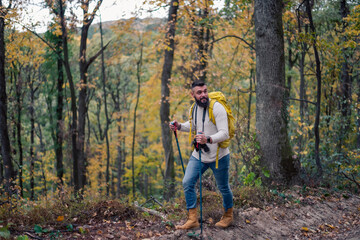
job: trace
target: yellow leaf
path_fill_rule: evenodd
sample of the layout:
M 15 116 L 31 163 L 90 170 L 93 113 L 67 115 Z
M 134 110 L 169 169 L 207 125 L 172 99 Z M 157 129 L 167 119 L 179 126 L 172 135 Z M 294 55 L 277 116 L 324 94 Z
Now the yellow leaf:
M 82 228 L 84 227 L 79 227 L 79 232 L 82 234 L 86 233 L 86 229 Z
M 56 220 L 56 221 L 60 222 L 64 220 L 64 216 L 58 216 Z
M 332 229 L 336 228 L 335 227 L 329 224 L 324 224 L 327 226 L 331 228 Z
M 248 224 L 252 223 L 251 222 L 251 221 L 247 219 L 244 221 Z
M 302 227 L 301 230 L 307 232 L 310 230 L 306 227 Z

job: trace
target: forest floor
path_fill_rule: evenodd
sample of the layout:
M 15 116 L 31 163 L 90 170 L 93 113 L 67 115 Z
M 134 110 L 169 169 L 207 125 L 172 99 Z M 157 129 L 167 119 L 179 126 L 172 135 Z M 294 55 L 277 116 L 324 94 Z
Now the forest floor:
M 237 199 L 234 194 L 235 206 L 242 201 L 242 207 L 234 208 L 234 223 L 228 229 L 218 229 L 213 225 L 221 218 L 222 212 L 220 208 L 221 202 L 219 198 L 214 198 L 217 193 L 204 193 L 203 216 L 203 232 L 200 236 L 201 230 L 176 230 L 174 225 L 182 224 L 186 218 L 186 213 L 183 209 L 183 202 L 176 209 L 167 210 L 167 219 L 163 219 L 137 210 L 129 210 L 116 211 L 116 206 L 112 206 L 112 201 L 100 205 L 96 208 L 89 209 L 87 222 L 82 221 L 77 223 L 75 218 L 70 230 L 69 225 L 61 227 L 42 226 L 47 231 L 38 231 L 14 228 L 11 235 L 15 240 L 19 236 L 26 236 L 30 239 L 118 239 L 122 240 L 131 239 L 211 239 L 320 239 L 347 239 L 351 240 L 360 239 L 360 196 L 346 192 L 330 192 L 317 189 L 304 195 L 300 188 L 281 193 L 276 192 L 271 194 L 277 195 L 277 200 L 254 201 L 250 205 L 245 203 L 246 200 Z

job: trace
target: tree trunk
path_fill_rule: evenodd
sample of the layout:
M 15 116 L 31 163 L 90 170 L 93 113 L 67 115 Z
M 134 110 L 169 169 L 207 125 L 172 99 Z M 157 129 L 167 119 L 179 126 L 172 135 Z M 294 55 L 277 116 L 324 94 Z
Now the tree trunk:
M 270 179 L 264 179 L 268 182 L 274 182 L 280 184 L 287 184 L 294 183 L 298 178 L 299 168 L 299 164 L 298 160 L 292 158 L 292 152 L 287 133 L 286 116 L 286 100 L 283 98 L 286 96 L 285 79 L 285 68 L 284 45 L 282 22 L 282 1 L 272 0 L 255 0 L 255 23 L 256 45 L 256 78 L 257 80 L 256 93 L 257 98 L 256 103 L 256 122 L 257 136 L 260 143 L 262 154 L 261 163 L 270 171 Z
M 360 118 L 357 118 L 357 122 L 356 120 L 357 126 L 357 142 L 356 140 L 357 149 L 360 149 Z M 357 100 L 358 104 L 360 101 L 360 78 L 358 74 L 357 77 L 357 97 L 358 95 Z M 360 116 L 360 107 L 357 107 L 357 116 Z
M 248 138 L 250 135 L 251 116 L 251 106 L 252 102 L 253 86 L 253 82 L 255 85 L 255 80 L 254 69 L 251 69 L 250 72 L 250 76 L 249 81 L 250 79 L 249 94 L 248 104 L 247 123 L 247 130 L 246 134 Z M 239 119 L 238 117 L 237 119 Z
M 122 166 L 122 157 L 123 155 L 122 150 L 122 146 L 121 127 L 121 118 L 119 118 L 117 119 L 118 129 L 118 134 L 120 137 L 118 138 L 119 142 L 119 144 L 117 147 L 117 181 L 116 194 L 116 198 L 120 198 L 122 183 L 122 175 L 123 171 Z
M 87 99 L 88 93 L 87 79 L 87 75 L 88 68 L 92 62 L 97 57 L 94 57 L 88 60 L 86 55 L 87 51 L 87 43 L 88 31 L 94 18 L 96 13 L 100 6 L 102 2 L 102 0 L 97 1 L 97 4 L 92 13 L 89 13 L 89 0 L 81 2 L 81 7 L 83 10 L 83 24 L 81 29 L 80 48 L 79 58 L 80 78 L 80 88 L 78 104 L 78 136 L 77 143 L 78 159 L 77 163 L 78 173 L 77 178 L 78 176 L 78 188 L 79 189 L 75 188 L 76 191 L 83 190 L 86 182 L 86 169 L 85 138 L 85 129 L 86 117 L 88 109 Z
M 105 134 L 106 146 L 106 151 L 107 155 L 106 162 L 106 192 L 107 196 L 109 196 L 110 184 L 110 146 L 108 132 L 110 121 L 108 112 L 107 101 L 106 81 L 105 68 L 104 56 L 104 52 L 102 51 L 101 57 L 102 77 L 103 92 L 104 102 L 104 106 L 106 121 L 104 133 Z M 101 45 L 101 49 L 103 49 L 104 48 L 103 37 L 102 25 L 101 18 L 100 19 L 100 27 Z
M 315 141 L 315 159 L 317 167 L 317 177 L 319 178 L 321 177 L 323 173 L 322 166 L 320 158 L 319 145 L 320 145 L 319 126 L 320 122 L 321 100 L 321 71 L 320 60 L 317 48 L 316 46 L 317 42 L 316 36 L 316 32 L 312 17 L 312 12 L 309 0 L 305 0 L 306 11 L 309 19 L 310 28 L 312 37 L 312 45 L 314 52 L 315 56 L 316 68 L 317 90 L 316 112 L 314 127 Z
M 171 73 L 173 64 L 175 47 L 175 32 L 176 28 L 177 14 L 179 2 L 178 0 L 171 0 L 168 18 L 168 30 L 165 37 L 166 38 L 165 42 L 169 44 L 165 49 L 164 61 L 161 79 L 161 96 L 160 117 L 161 121 L 162 143 L 164 149 L 165 157 L 165 167 L 164 190 L 164 199 L 167 200 L 175 196 L 175 175 L 174 158 L 174 154 L 172 144 L 172 136 L 171 132 L 169 128 L 170 118 L 170 105 L 169 101 L 170 93 L 170 85 Z
M 300 104 L 300 118 L 302 123 L 304 122 L 304 118 L 306 106 L 307 103 L 304 101 L 302 101 L 306 99 L 305 78 L 305 60 L 308 49 L 307 43 L 304 41 L 302 42 L 301 43 L 301 49 L 299 65 L 300 79 Z M 302 30 L 300 23 L 299 24 L 299 31 L 301 34 Z M 305 32 L 307 35 L 307 26 L 305 26 Z
M 307 45 L 306 41 L 302 40 L 300 43 L 300 49 L 301 47 L 299 64 L 300 82 L 300 87 L 299 91 L 300 103 L 299 109 L 300 117 L 300 122 L 303 124 L 305 121 L 305 115 L 307 111 L 307 102 L 305 101 L 307 98 L 306 94 L 305 79 L 305 60 L 308 49 L 308 45 Z M 304 136 L 300 135 L 298 140 L 299 148 L 299 159 L 303 158 L 301 153 L 303 149 Z M 298 30 L 300 34 L 302 31 L 302 17 L 300 16 L 300 12 L 298 12 Z M 309 33 L 308 32 L 308 25 L 305 25 L 305 34 Z M 302 130 L 302 126 L 304 125 L 301 125 L 301 132 Z
M 206 20 L 209 14 L 208 7 L 209 1 L 205 0 L 206 7 L 204 9 L 200 9 L 198 14 L 200 19 L 198 22 L 193 22 L 194 26 L 193 33 L 193 38 L 196 45 L 195 55 L 196 63 L 192 69 L 192 80 L 194 81 L 196 80 L 205 81 L 207 73 L 206 68 L 208 64 L 209 45 L 210 33 L 210 29 L 207 27 Z
M 75 190 L 81 190 L 84 188 L 86 179 L 85 158 L 86 158 L 85 153 L 85 128 L 87 108 L 87 92 L 88 88 L 87 83 L 87 64 L 86 60 L 87 40 L 88 30 L 89 26 L 85 21 L 82 27 L 81 33 L 79 62 L 80 72 L 80 88 L 78 102 L 78 133 L 77 148 L 79 157 L 78 158 L 78 163 L 77 167 L 79 172 L 78 173 L 78 181 L 79 185 L 77 186 L 80 188 Z
M 341 75 L 340 82 L 341 96 L 338 96 L 340 101 L 340 106 L 342 117 L 340 130 L 340 134 L 338 144 L 338 153 L 341 154 L 343 145 L 350 127 L 351 121 L 350 119 L 351 115 L 352 90 L 352 83 L 350 73 L 351 70 L 348 61 L 349 58 L 348 49 L 345 47 L 342 48 L 343 61 L 341 65 Z M 340 5 L 340 10 L 342 21 L 342 35 L 343 33 L 342 41 L 346 43 L 347 39 L 345 33 L 347 25 L 345 18 L 349 15 L 349 9 L 346 0 L 341 0 Z
M 348 63 L 348 59 L 349 57 L 347 53 L 347 48 L 343 48 L 342 51 L 344 58 L 341 69 L 341 90 L 342 94 L 341 109 L 342 114 L 344 118 L 349 118 L 347 117 L 351 115 L 351 110 L 350 106 L 351 102 L 351 96 L 352 84 L 350 74 L 350 67 Z M 342 33 L 344 33 L 346 29 L 347 24 L 345 18 L 348 16 L 349 12 L 349 8 L 347 3 L 346 0 L 341 0 L 340 4 L 341 8 L 340 10 L 342 19 Z M 345 121 L 347 122 L 345 127 L 346 129 L 345 130 L 349 127 L 350 121 Z M 347 38 L 345 35 L 343 38 L 343 42 L 347 42 Z
M 34 89 L 34 84 L 33 80 L 30 75 L 31 73 L 31 67 L 29 70 L 28 82 L 30 90 L 30 104 L 29 108 L 30 122 L 30 172 L 29 170 L 30 178 L 30 200 L 34 200 L 35 198 L 35 190 L 34 192 L 35 184 L 35 175 L 34 177 L 35 169 L 35 155 L 34 151 L 35 139 L 35 113 L 34 109 L 35 99 L 35 93 L 36 89 Z
M 58 71 L 57 92 L 57 97 L 56 118 L 57 122 L 56 123 L 56 136 L 54 140 L 56 160 L 56 169 L 58 181 L 58 189 L 61 189 L 64 184 L 63 177 L 64 173 L 63 158 L 63 122 L 64 90 L 63 86 L 64 82 L 63 69 L 63 64 L 62 60 L 58 57 L 57 64 Z M 62 40 L 60 39 L 57 46 L 58 54 L 61 55 L 61 50 Z
M 21 70 L 16 70 L 14 81 L 15 85 L 16 103 L 17 120 L 16 123 L 16 135 L 17 143 L 19 154 L 19 180 L 20 196 L 23 197 L 24 190 L 23 187 L 23 165 L 24 165 L 23 161 L 23 157 L 22 134 L 22 116 L 21 118 L 22 110 L 22 79 L 20 74 Z
M 117 129 L 117 135 L 118 135 L 117 139 L 119 143 L 117 146 L 117 154 L 116 161 L 117 175 L 116 198 L 119 198 L 121 193 L 122 193 L 122 178 L 124 171 L 123 163 L 125 162 L 125 138 L 122 134 L 122 119 L 121 115 L 118 115 L 116 119 Z M 126 108 L 121 106 L 126 106 L 126 84 L 122 87 L 123 93 L 123 98 L 122 100 L 121 93 L 120 84 L 121 82 L 121 67 L 119 67 L 120 71 L 120 73 L 117 73 L 118 79 L 117 84 L 115 88 L 110 88 L 110 93 L 112 97 L 114 105 L 114 110 L 116 113 L 120 113 Z
M 7 119 L 7 99 L 6 86 L 5 63 L 5 43 L 4 39 L 5 21 L 5 17 L 7 13 L 7 9 L 3 7 L 2 0 L 0 0 L 0 8 L 2 9 L 0 12 L 0 137 L 1 153 L 4 165 L 5 171 L 5 191 L 10 195 L 14 192 L 13 185 L 14 187 L 15 173 L 12 161 L 11 150 L 8 130 Z
M 65 20 L 65 11 L 62 0 L 58 0 L 59 8 L 59 15 L 61 27 L 62 35 L 62 40 L 64 59 L 64 65 L 67 77 L 69 83 L 71 102 L 72 121 L 70 125 L 71 139 L 72 150 L 73 170 L 73 182 L 76 193 L 80 188 L 77 175 L 79 175 L 78 164 L 77 141 L 77 112 L 76 99 L 75 88 L 72 76 L 69 60 L 68 40 L 66 23 Z
M 45 164 L 43 159 L 40 159 L 41 168 L 43 184 L 43 189 L 42 193 L 44 197 L 45 196 L 47 195 L 47 182 L 45 172 Z M 40 149 L 44 157 L 45 157 L 46 153 L 45 145 L 43 141 L 42 131 L 41 128 L 40 124 L 38 124 L 38 129 L 39 135 L 38 135 L 40 143 Z
M 135 183 L 135 164 L 134 160 L 135 148 L 136 126 L 136 115 L 139 102 L 140 94 L 140 89 L 141 75 L 140 77 L 142 63 L 143 51 L 143 45 L 141 42 L 140 57 L 137 63 L 137 92 L 136 103 L 134 108 L 133 123 L 133 130 L 132 149 L 132 159 L 131 163 L 132 173 L 132 191 L 133 199 L 135 199 L 135 190 L 136 192 Z

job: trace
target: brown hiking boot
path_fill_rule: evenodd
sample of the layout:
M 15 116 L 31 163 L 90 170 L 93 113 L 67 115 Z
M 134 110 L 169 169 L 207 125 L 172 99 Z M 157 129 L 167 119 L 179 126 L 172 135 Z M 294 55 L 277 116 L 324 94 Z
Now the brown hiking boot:
M 230 226 L 233 221 L 233 208 L 229 208 L 224 214 L 221 219 L 221 220 L 214 225 L 217 227 L 226 228 Z
M 189 209 L 188 218 L 187 222 L 183 225 L 179 226 L 176 226 L 176 229 L 187 229 L 198 228 L 200 225 L 198 221 L 197 213 L 197 209 L 195 208 L 191 209 Z

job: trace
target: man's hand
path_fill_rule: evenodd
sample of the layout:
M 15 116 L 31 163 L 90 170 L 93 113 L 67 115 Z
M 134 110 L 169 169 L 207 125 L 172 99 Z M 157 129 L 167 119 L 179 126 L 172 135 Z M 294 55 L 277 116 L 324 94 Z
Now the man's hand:
M 171 122 L 170 122 L 169 126 L 172 131 L 180 130 L 179 129 L 180 124 L 175 120 Z
M 207 143 L 207 139 L 204 133 L 200 132 L 198 132 L 198 133 L 195 137 L 197 143 L 201 144 L 205 144 Z

